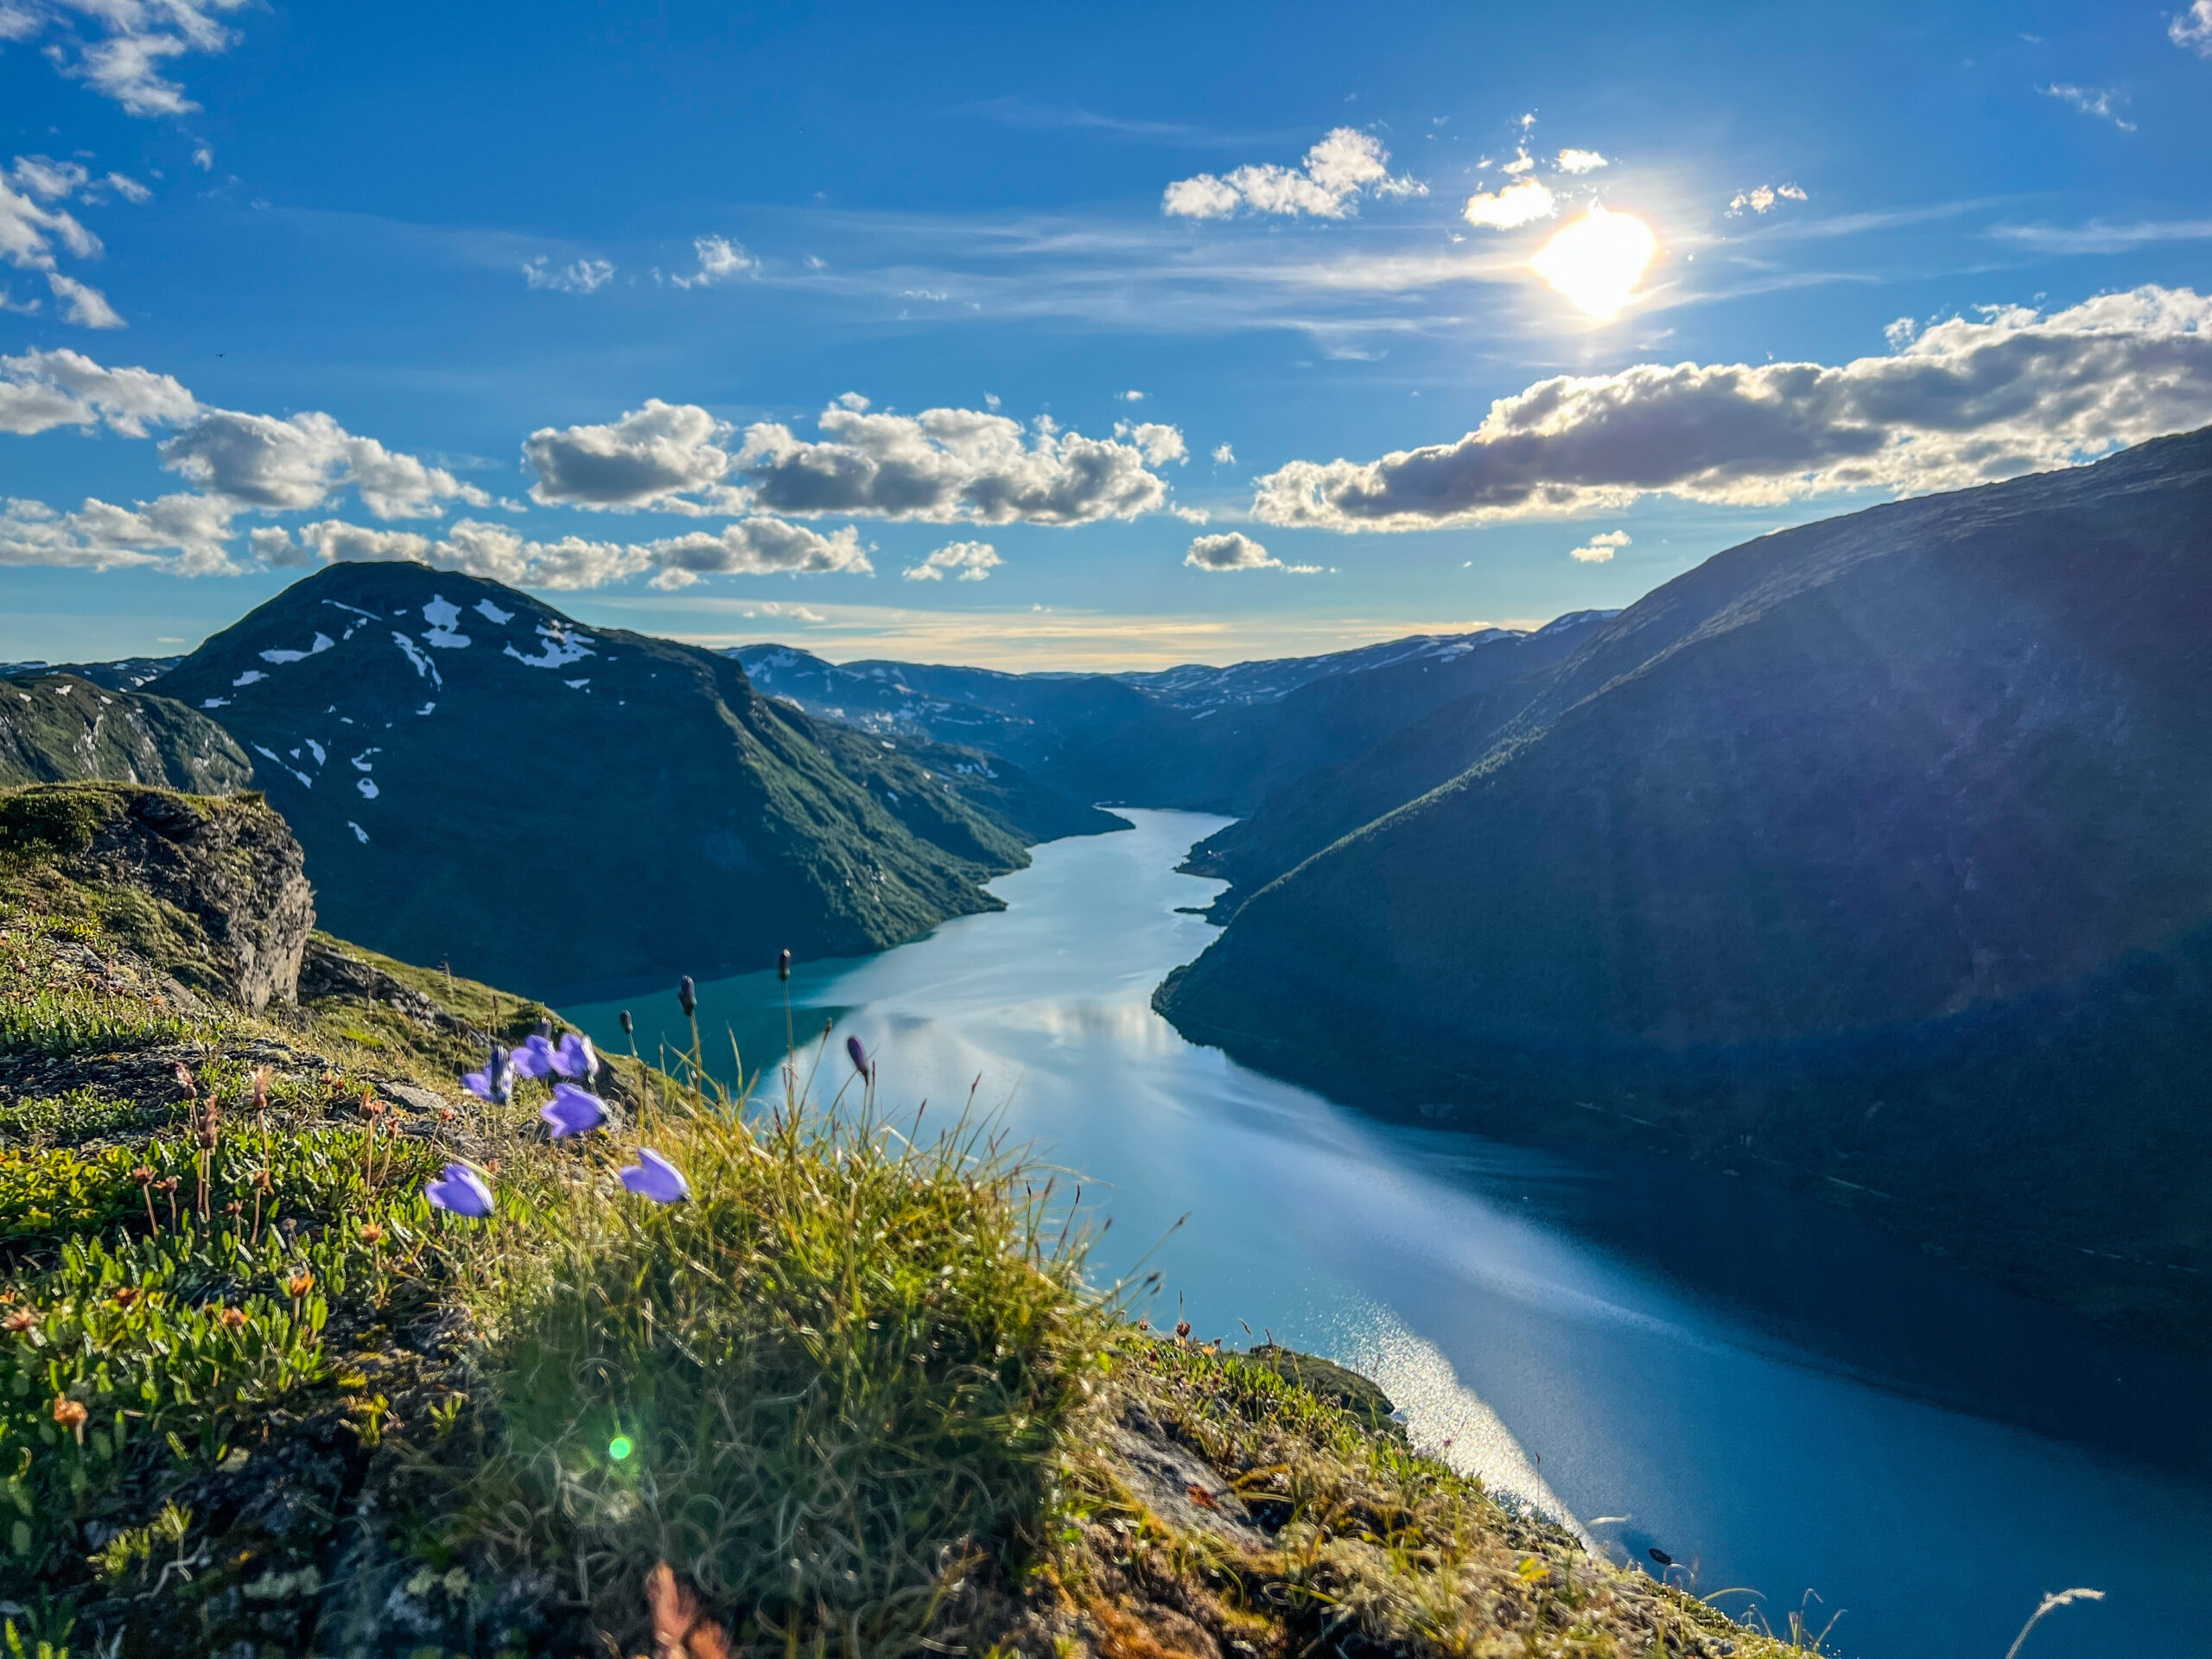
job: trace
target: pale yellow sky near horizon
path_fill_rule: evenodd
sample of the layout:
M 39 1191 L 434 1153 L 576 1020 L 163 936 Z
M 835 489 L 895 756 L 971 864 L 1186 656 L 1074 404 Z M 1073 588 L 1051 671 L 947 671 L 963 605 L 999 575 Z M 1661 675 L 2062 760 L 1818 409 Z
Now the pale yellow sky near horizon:
M 1460 633 L 1491 627 L 1529 629 L 1550 619 L 1338 618 L 1324 620 L 1274 616 L 1251 619 L 1139 615 L 1060 607 L 1031 610 L 946 612 L 877 607 L 715 599 L 706 602 L 736 626 L 667 630 L 668 636 L 711 649 L 764 641 L 794 646 L 836 663 L 868 658 L 931 662 L 1018 671 L 1046 670 L 1142 670 L 1197 663 L 1224 665 L 1243 661 L 1322 654 L 1419 633 Z M 573 607 L 599 614 L 603 623 L 627 626 L 606 613 L 656 608 L 649 597 L 623 595 Z M 702 602 L 687 595 L 685 608 L 696 615 Z

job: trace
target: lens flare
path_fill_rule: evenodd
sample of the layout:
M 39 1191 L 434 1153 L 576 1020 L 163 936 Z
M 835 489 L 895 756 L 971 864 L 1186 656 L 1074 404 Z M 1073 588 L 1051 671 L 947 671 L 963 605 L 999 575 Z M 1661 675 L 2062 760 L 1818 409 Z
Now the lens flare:
M 609 1458 L 618 1462 L 626 1459 L 633 1452 L 635 1445 L 628 1436 L 617 1435 L 610 1442 L 608 1447 Z
M 1586 313 L 1600 317 L 1613 316 L 1628 304 L 1658 250 L 1657 238 L 1648 226 L 1630 214 L 1610 213 L 1600 205 L 1593 205 L 1586 214 L 1559 230 L 1530 262 L 1530 268 L 1554 289 Z

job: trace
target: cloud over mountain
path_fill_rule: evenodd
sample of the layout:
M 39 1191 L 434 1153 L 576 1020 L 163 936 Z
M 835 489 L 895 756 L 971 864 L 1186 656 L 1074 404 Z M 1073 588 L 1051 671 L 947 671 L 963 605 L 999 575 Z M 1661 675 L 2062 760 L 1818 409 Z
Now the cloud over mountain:
M 25 436 L 64 425 L 91 429 L 103 425 L 127 437 L 144 437 L 149 424 L 175 424 L 189 420 L 199 410 L 194 396 L 174 378 L 137 367 L 109 369 L 73 349 L 61 348 L 0 358 L 0 432 Z
M 732 429 L 702 408 L 652 400 L 613 423 L 537 429 L 524 442 L 524 454 L 538 476 L 530 493 L 538 502 L 595 509 L 686 506 L 677 499 L 717 485 L 730 467 L 730 454 L 721 446 Z
M 2147 286 L 2044 315 L 2023 307 L 1993 307 L 1929 327 L 1894 353 L 1833 366 L 1810 363 L 1640 365 L 1611 375 L 1550 378 L 1495 403 L 1480 427 L 1454 442 L 1390 454 L 1373 461 L 1295 461 L 1259 480 L 1254 512 L 1263 523 L 1351 531 L 1408 530 L 1614 507 L 1653 493 L 1716 502 L 1774 503 L 1859 487 L 1916 493 L 1967 486 L 2076 462 L 2147 437 L 2212 422 L 2212 302 L 2191 290 Z
M 385 448 L 378 441 L 350 434 L 327 414 L 309 411 L 287 419 L 215 409 L 206 412 L 160 447 L 162 463 L 211 494 L 243 506 L 294 511 L 316 507 L 334 491 L 351 483 L 369 511 L 378 518 L 435 517 L 452 499 L 482 507 L 491 504 L 484 491 L 460 483 L 451 473 Z

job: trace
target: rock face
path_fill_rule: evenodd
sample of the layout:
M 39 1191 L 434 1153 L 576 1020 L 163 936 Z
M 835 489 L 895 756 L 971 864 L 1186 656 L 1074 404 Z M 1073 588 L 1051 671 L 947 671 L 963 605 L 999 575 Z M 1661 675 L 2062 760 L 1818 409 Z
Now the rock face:
M 2212 1261 L 2212 1138 L 2195 1052 L 2212 969 L 2212 439 L 2210 430 L 2149 443 L 2098 465 L 1887 507 L 1770 536 L 1717 556 L 1614 619 L 1512 708 L 1470 703 L 1426 738 L 1464 768 L 1446 779 L 1397 760 L 1360 773 L 1426 790 L 1305 856 L 1294 835 L 1241 878 L 1268 881 L 1160 1001 L 1186 1033 L 1305 1077 L 1347 1057 L 1401 1102 L 1450 1102 L 1483 1128 L 1638 1122 L 1733 1168 L 1785 1167 L 1888 1194 L 1948 1247 L 1975 1250 L 2001 1237 L 2011 1259 L 2133 1261 L 2143 1281 L 2107 1301 L 2152 1318 L 2187 1300 Z
M 118 931 L 145 945 L 147 957 L 194 990 L 259 1012 L 270 1002 L 294 1001 L 315 912 L 302 850 L 283 818 L 256 796 L 215 801 L 125 785 L 37 785 L 0 796 L 0 851 L 51 861 L 68 880 L 105 890 Z

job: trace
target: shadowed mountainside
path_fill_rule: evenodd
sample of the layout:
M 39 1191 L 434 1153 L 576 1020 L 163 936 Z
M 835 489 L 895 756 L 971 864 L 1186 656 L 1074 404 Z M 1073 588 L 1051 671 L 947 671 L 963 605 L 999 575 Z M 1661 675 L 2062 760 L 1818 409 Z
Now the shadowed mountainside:
M 1360 810 L 1463 762 L 1459 773 L 1307 855 L 1258 817 L 1242 841 L 1258 879 L 1295 855 L 1305 860 L 1246 899 L 1226 932 L 1158 999 L 1182 1029 L 1269 1068 L 1491 1127 L 1650 1137 L 1733 1167 L 1818 1181 L 1921 1236 L 2120 1322 L 2211 1332 L 2212 1122 L 2202 1110 L 2202 1040 L 2212 1018 L 2212 431 L 2152 442 L 2096 466 L 1889 506 L 1768 537 L 1719 555 L 1620 614 L 1537 685 L 1452 706 L 1351 769 Z M 1217 845 L 1215 868 L 1248 879 Z
M 206 716 L 169 698 L 124 690 L 79 673 L 35 671 L 0 680 L 0 786 L 98 779 L 150 785 L 206 794 L 224 794 L 248 786 L 254 774 L 251 760 L 221 728 Z
M 336 931 L 381 950 L 537 992 L 665 975 L 676 963 L 705 972 L 765 962 L 783 944 L 810 955 L 855 954 L 915 937 L 945 918 L 995 906 L 979 882 L 1027 861 L 1021 844 L 1039 823 L 1057 830 L 1084 810 L 1033 789 L 1018 800 L 972 803 L 932 766 L 756 696 L 736 662 L 716 652 L 622 632 L 583 628 L 533 598 L 486 581 L 397 563 L 337 565 L 296 584 L 204 645 L 158 685 L 223 724 L 255 757 L 257 779 L 307 847 L 322 914 Z

